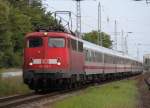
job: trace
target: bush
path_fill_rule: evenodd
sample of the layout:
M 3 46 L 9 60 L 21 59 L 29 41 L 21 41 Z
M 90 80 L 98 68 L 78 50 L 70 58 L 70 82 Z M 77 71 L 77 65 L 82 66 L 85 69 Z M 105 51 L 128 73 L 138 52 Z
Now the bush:
M 0 86 L 1 84 L 0 89 L 0 97 L 5 96 L 18 94 L 22 94 L 30 92 L 29 88 L 24 84 L 21 77 L 13 77 L 9 78 L 6 78 L 0 79 Z

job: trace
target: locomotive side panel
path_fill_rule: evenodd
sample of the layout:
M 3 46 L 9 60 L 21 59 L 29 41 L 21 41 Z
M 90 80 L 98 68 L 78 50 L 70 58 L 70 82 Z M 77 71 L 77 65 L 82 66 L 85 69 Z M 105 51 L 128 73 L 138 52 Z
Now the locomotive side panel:
M 83 47 L 83 43 L 77 40 L 72 38 L 68 38 L 69 46 L 69 50 L 68 48 L 69 52 L 70 70 L 71 77 L 75 78 L 76 82 L 78 80 L 79 82 L 80 78 L 82 80 L 85 75 L 84 70 L 84 60 Z

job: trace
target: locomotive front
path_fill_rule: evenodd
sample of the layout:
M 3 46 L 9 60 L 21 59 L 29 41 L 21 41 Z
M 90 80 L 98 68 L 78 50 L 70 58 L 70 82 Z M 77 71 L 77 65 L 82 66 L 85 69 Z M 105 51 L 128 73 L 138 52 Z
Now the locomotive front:
M 61 79 L 66 78 L 68 77 L 69 71 L 69 65 L 67 43 L 67 34 L 62 33 L 44 32 L 34 32 L 36 33 L 31 33 L 26 36 L 25 39 L 24 58 L 23 75 L 24 83 L 25 83 L 32 89 L 36 90 L 40 88 L 46 88 L 52 86 L 57 85 L 57 83 L 61 83 Z

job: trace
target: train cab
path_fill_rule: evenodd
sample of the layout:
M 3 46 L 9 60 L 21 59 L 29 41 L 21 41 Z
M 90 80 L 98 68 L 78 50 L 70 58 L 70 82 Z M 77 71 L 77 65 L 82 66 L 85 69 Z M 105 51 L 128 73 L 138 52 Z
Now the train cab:
M 29 85 L 36 85 L 32 83 L 36 83 L 40 84 L 39 82 L 45 81 L 49 83 L 47 84 L 50 84 L 50 80 L 61 80 L 67 78 L 69 78 L 74 75 L 80 74 L 80 72 L 83 72 L 83 64 L 84 58 L 81 50 L 83 50 L 83 47 L 82 48 L 78 48 L 77 45 L 80 46 L 82 45 L 83 46 L 82 43 L 77 41 L 76 38 L 71 37 L 71 35 L 66 33 L 56 32 L 36 32 L 32 33 L 29 33 L 25 38 L 24 58 L 23 74 L 24 82 L 30 86 L 28 87 L 33 88 Z
M 68 73 L 69 69 L 68 51 L 67 44 L 67 36 L 62 33 L 57 33 L 41 32 L 35 33 L 37 32 L 29 34 L 25 37 L 24 60 L 24 70 L 23 75 L 25 83 L 29 83 L 33 80 L 42 79 L 48 78 L 46 79 L 54 78 L 56 79 L 60 77 L 66 77 L 63 75 L 67 75 L 64 73 Z M 34 78 L 36 79 L 33 79 Z

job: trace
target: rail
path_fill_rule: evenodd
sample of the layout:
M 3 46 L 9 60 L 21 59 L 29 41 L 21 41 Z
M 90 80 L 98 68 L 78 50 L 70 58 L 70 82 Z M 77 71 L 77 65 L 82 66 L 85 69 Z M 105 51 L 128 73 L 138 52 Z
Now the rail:
M 13 108 L 18 106 L 34 102 L 39 101 L 43 100 L 41 99 L 46 99 L 50 98 L 53 99 L 53 96 L 59 96 L 65 94 L 63 95 L 68 94 L 74 92 L 76 92 L 80 90 L 83 90 L 90 86 L 94 85 L 95 87 L 95 83 L 90 83 L 85 85 L 84 85 L 74 88 L 67 89 L 63 90 L 55 91 L 51 91 L 51 93 L 34 93 L 34 92 L 27 94 L 13 96 L 2 98 L 0 98 L 0 108 L 10 108 L 14 107 Z M 98 85 L 108 84 L 107 83 L 114 81 L 116 81 L 124 79 L 128 79 L 128 77 L 126 78 L 119 79 L 113 80 L 106 80 L 102 82 L 98 83 L 96 83 L 96 87 Z M 133 78 L 134 77 L 135 79 L 139 76 L 132 76 L 129 78 Z

